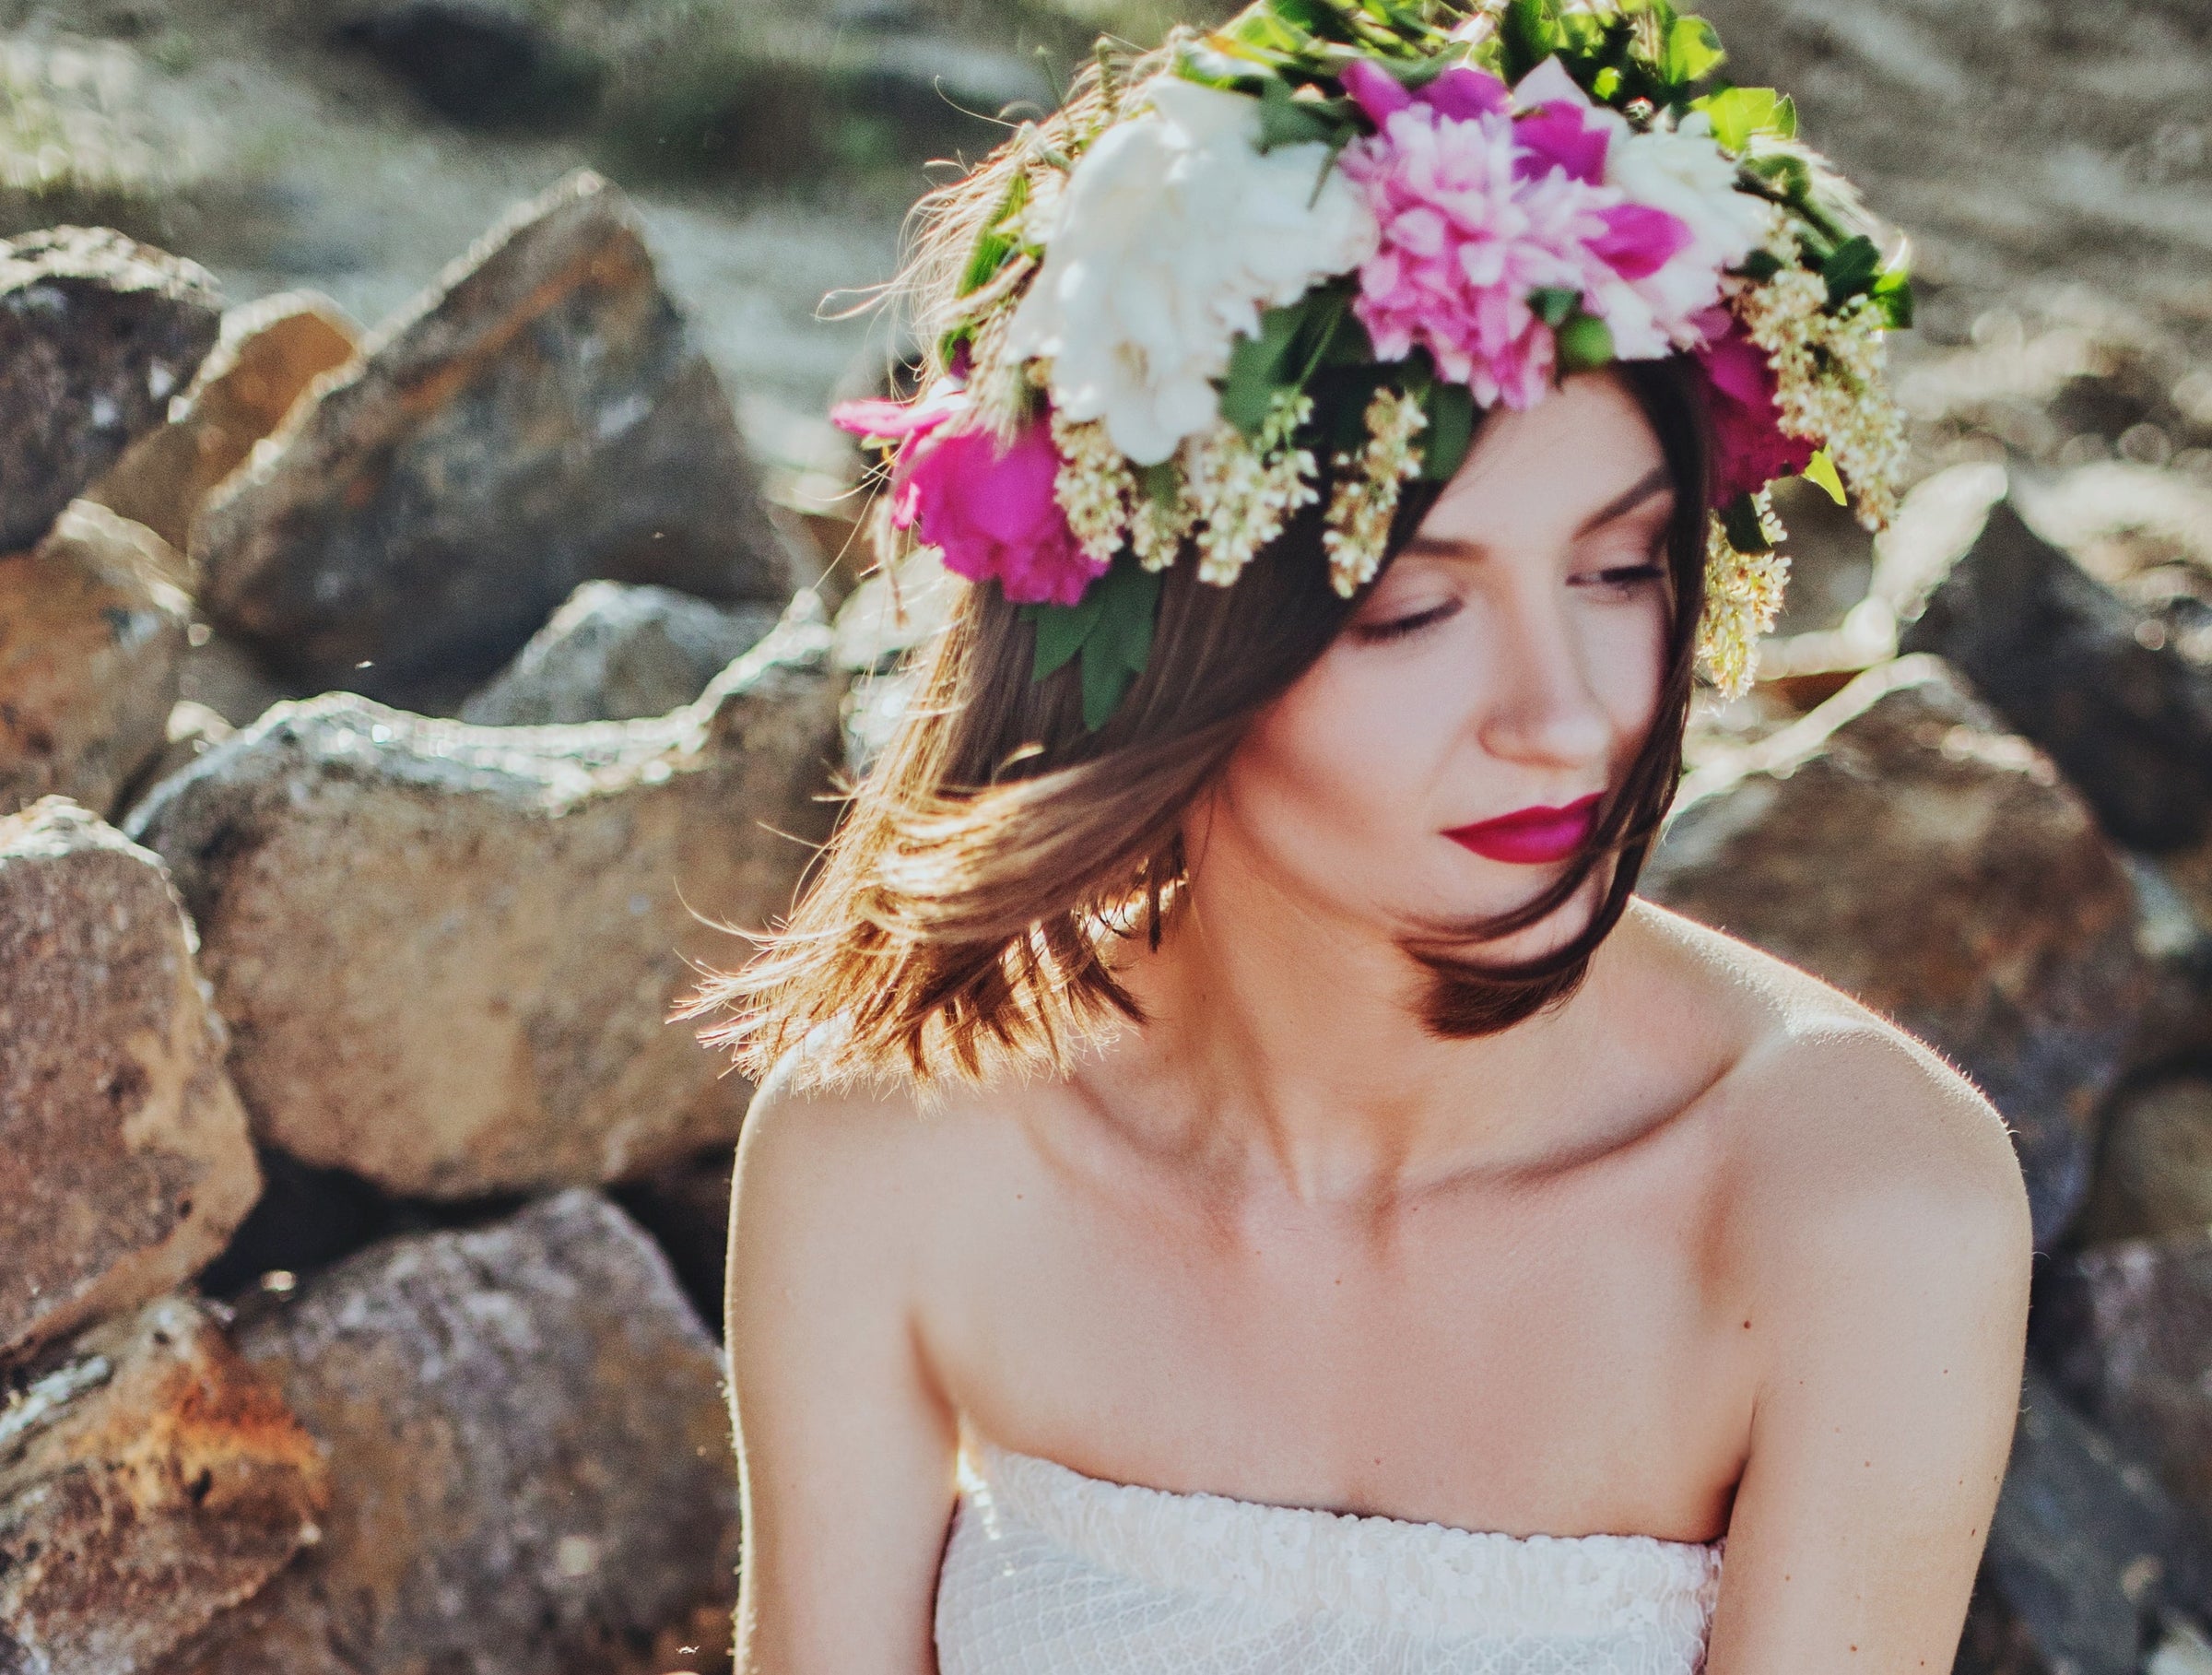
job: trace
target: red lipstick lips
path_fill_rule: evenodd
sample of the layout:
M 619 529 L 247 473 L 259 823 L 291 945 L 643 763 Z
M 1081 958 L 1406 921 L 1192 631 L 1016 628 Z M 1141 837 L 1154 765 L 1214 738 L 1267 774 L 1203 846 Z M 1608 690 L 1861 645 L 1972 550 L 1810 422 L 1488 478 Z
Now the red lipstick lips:
M 1495 819 L 1444 832 L 1444 835 L 1476 854 L 1496 861 L 1526 865 L 1552 864 L 1566 859 L 1577 850 L 1589 835 L 1602 794 L 1593 793 L 1561 808 L 1532 807 Z

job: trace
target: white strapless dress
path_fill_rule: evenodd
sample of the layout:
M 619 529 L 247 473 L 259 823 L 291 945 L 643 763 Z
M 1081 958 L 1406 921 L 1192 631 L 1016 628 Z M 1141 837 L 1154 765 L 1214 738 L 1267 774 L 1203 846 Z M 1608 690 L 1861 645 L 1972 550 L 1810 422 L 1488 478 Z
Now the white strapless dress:
M 1261 1504 L 1209 1493 L 1180 1493 L 1095 1479 L 971 1437 L 961 1450 L 959 1497 L 935 1596 L 935 1642 L 941 1675 L 1695 1675 L 1702 1667 L 1726 1538 L 1699 1544 L 1641 1535 L 1512 1536 L 1392 1518 Z

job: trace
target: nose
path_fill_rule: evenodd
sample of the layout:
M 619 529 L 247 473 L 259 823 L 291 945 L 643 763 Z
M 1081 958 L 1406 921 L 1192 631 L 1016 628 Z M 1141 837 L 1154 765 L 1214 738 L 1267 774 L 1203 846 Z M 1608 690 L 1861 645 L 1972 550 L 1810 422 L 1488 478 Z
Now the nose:
M 1487 680 L 1477 735 L 1484 749 L 1495 757 L 1541 767 L 1583 768 L 1606 761 L 1611 741 L 1611 723 L 1594 679 L 1587 649 L 1574 633 L 1570 613 L 1558 589 L 1535 589 L 1507 604 L 1495 619 L 1498 631 L 1491 678 Z

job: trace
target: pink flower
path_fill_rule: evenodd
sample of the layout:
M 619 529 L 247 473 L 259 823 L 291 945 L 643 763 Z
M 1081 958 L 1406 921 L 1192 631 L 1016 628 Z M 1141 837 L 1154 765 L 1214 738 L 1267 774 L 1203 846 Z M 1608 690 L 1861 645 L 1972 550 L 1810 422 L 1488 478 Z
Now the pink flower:
M 1815 451 L 1814 442 L 1783 433 L 1776 403 L 1776 381 L 1764 352 L 1735 328 L 1695 352 L 1707 386 L 1712 450 L 1710 504 L 1718 511 L 1746 493 L 1754 493 L 1774 479 L 1802 473 Z
M 974 582 L 998 581 L 1010 602 L 1074 605 L 1106 567 L 1084 557 L 1053 491 L 1060 463 L 1046 420 L 1034 420 L 1003 449 L 990 431 L 947 422 L 966 417 L 968 399 L 956 389 L 911 405 L 874 399 L 843 403 L 831 409 L 832 422 L 852 433 L 900 442 L 891 473 L 891 524 L 937 549 L 947 568 Z

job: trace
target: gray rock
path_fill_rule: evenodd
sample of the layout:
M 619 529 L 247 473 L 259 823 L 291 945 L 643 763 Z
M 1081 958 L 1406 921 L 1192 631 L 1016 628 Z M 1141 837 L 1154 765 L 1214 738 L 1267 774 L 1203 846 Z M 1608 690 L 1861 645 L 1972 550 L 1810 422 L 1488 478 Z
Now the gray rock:
M 2006 1660 L 1993 1660 L 1999 1670 L 2073 1670 L 2077 1675 L 2136 1675 L 2157 1624 L 2173 1611 L 2201 1612 L 2212 1599 L 2212 1552 L 2203 1525 L 2065 1403 L 2032 1366 L 1984 1559 L 1983 1581 L 2016 1625 Z
M 616 1179 L 734 1137 L 749 1091 L 666 1014 L 697 979 L 689 961 L 741 960 L 743 944 L 701 920 L 758 926 L 783 911 L 830 810 L 816 799 L 835 760 L 838 696 L 822 627 L 794 619 L 726 670 L 694 705 L 657 720 L 529 729 L 430 721 L 340 693 L 279 708 L 156 790 L 132 817 L 130 829 L 168 858 L 205 939 L 204 964 L 236 1040 L 230 1062 L 260 1137 L 308 1163 L 350 1170 L 397 1194 L 447 1197 Z
M 2212 827 L 2212 672 L 2192 665 L 2159 635 L 2137 637 L 2145 618 L 2031 530 L 2007 504 L 1994 509 L 1979 540 L 1936 588 L 1921 616 L 1900 637 L 1903 649 L 1938 653 L 1953 663 L 2014 728 L 2049 751 L 2120 843 L 2152 851 L 2177 849 L 2202 839 Z
M 259 1183 L 242 1108 L 223 1069 L 223 1034 L 194 971 L 193 934 L 156 858 L 75 806 L 54 797 L 0 821 L 0 1359 L 177 1287 L 214 1256 L 253 1203 Z
M 191 607 L 177 584 L 180 560 L 154 533 L 88 501 L 67 507 L 34 550 L 0 557 L 0 813 L 12 812 L 46 795 L 65 796 L 103 816 L 113 813 L 120 796 L 162 750 L 167 720 L 179 694 Z
M 579 587 L 506 668 L 460 707 L 460 720 L 485 725 L 530 725 L 644 718 L 665 714 L 695 701 L 715 675 L 759 642 L 776 624 L 780 612 L 771 605 L 719 606 L 658 586 L 592 582 Z
M 0 552 L 35 544 L 67 503 L 112 466 L 133 439 L 162 421 L 171 396 L 184 388 L 220 331 L 220 300 L 213 277 L 199 266 L 108 230 L 62 227 L 0 242 Z
M 2068 1396 L 2124 1450 L 2152 1466 L 2171 1491 L 2202 1516 L 2212 1518 L 2212 1230 L 2153 1239 L 2120 1241 L 2062 1256 L 2043 1277 L 2032 1329 L 2039 1356 Z
M 654 1646 L 664 1630 L 726 1643 L 735 1591 L 737 1492 L 717 1352 L 650 1241 L 604 1197 L 578 1190 L 480 1231 L 413 1235 L 373 1247 L 306 1281 L 290 1302 L 240 1327 L 243 1355 L 271 1375 L 330 1457 L 333 1492 L 320 1544 L 254 1599 L 161 1668 L 164 1675 L 657 1675 L 675 1646 Z
M 663 291 L 634 219 L 613 186 L 585 171 L 520 208 L 415 309 L 366 343 L 359 364 L 323 383 L 287 425 L 282 446 L 257 453 L 205 502 L 192 537 L 202 606 L 218 626 L 250 643 L 280 676 L 426 710 L 448 709 L 507 661 L 582 579 L 656 582 L 721 601 L 787 601 L 795 584 L 790 559 L 766 513 L 726 395 Z
M 16 1675 L 138 1675 L 267 1582 L 297 1551 L 317 1540 L 327 1491 L 325 1462 L 267 1375 L 248 1365 L 199 1304 L 169 1296 L 100 1327 L 13 1376 L 0 1416 L 0 1667 Z
M 1646 894 L 1806 967 L 1936 1046 L 1979 1084 L 2007 1119 L 2022 1160 L 2040 1248 L 2062 1232 L 2087 1191 L 2096 1108 L 2115 1082 L 2150 978 L 2137 942 L 2132 886 L 2090 812 L 2043 756 L 1959 688 L 1937 658 L 1912 656 L 1869 671 L 1795 725 L 1704 766 L 1686 782 L 1670 825 L 1642 878 Z
M 2212 1224 L 2212 1082 L 2193 1075 L 2177 1075 L 2130 1091 L 2106 1113 L 2093 1186 L 2072 1236 L 2082 1244 L 2200 1232 Z

